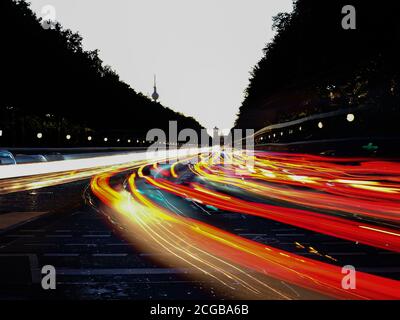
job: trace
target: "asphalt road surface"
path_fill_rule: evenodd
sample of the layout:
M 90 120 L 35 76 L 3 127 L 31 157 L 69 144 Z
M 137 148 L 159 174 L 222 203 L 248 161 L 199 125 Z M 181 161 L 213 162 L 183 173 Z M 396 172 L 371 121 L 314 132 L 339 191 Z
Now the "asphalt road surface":
M 104 216 L 87 204 L 83 196 L 90 181 L 86 180 L 54 187 L 50 187 L 34 191 L 22 192 L 1 197 L 1 206 L 3 210 L 23 211 L 32 210 L 50 213 L 0 235 L 0 299 L 166 299 L 215 298 L 212 282 L 206 284 L 186 277 L 187 270 L 160 266 L 154 263 L 152 253 L 135 248 L 135 243 L 123 238 Z M 44 291 L 40 284 L 42 276 L 40 268 L 45 265 L 53 265 L 57 271 L 57 290 Z

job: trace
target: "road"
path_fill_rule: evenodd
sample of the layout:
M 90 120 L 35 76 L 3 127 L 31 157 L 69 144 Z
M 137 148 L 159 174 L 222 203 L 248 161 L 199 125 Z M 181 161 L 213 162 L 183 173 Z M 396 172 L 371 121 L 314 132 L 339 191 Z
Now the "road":
M 1 283 L 0 298 L 90 299 L 105 298 L 130 299 L 333 299 L 400 299 L 400 205 L 400 164 L 392 160 L 360 158 L 336 158 L 294 154 L 256 152 L 256 156 L 220 151 L 214 153 L 202 153 L 200 158 L 191 156 L 177 161 L 144 161 L 88 173 L 79 179 L 63 180 L 57 184 L 28 190 L 32 183 L 23 178 L 16 191 L 10 192 L 13 181 L 3 181 L 2 190 L 7 190 L 0 199 L 3 212 L 29 210 L 49 213 L 0 235 Z M 40 267 L 47 264 L 55 266 L 57 273 L 57 290 L 47 292 L 40 287 Z M 357 285 L 355 290 L 342 288 L 342 266 L 355 266 Z

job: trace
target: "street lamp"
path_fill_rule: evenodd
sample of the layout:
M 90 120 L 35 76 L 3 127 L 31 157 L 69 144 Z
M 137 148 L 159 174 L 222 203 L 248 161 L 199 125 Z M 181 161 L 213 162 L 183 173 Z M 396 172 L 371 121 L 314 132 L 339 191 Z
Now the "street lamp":
M 43 134 L 39 132 L 38 134 L 37 132 L 37 138 L 40 139 L 43 137 Z
M 66 139 L 69 140 L 71 139 L 71 135 L 67 134 L 69 135 L 66 135 Z
M 131 143 L 131 141 L 132 140 L 128 139 L 128 143 Z
M 352 122 L 356 119 L 355 118 L 354 114 L 350 114 L 352 113 L 346 115 L 348 116 L 346 118 L 348 122 Z
M 104 139 L 104 142 L 107 142 L 108 140 L 108 138 L 106 136 Z
M 318 128 L 322 129 L 323 127 L 323 123 L 321 122 L 318 123 Z
M 92 139 L 91 135 L 90 137 L 89 135 L 87 139 L 89 140 L 87 141 L 89 141 L 93 140 Z

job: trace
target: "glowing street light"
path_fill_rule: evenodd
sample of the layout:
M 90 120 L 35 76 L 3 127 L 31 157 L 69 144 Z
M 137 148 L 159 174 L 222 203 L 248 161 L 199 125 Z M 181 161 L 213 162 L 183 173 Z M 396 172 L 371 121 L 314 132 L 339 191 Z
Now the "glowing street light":
M 106 136 L 104 139 L 104 142 L 107 142 L 108 140 L 108 138 Z
M 89 140 L 87 141 L 89 141 L 93 140 L 92 139 L 91 135 L 90 137 L 89 135 L 87 139 Z
M 38 134 L 37 132 L 37 138 L 40 139 L 43 137 L 43 134 L 39 132 Z
M 352 113 L 346 115 L 348 116 L 346 118 L 348 122 L 352 122 L 356 119 L 355 118 L 354 114 L 350 114 Z
M 318 128 L 322 129 L 323 127 L 323 123 L 321 122 L 318 123 Z
M 66 135 L 66 139 L 69 140 L 71 139 L 71 135 L 67 134 L 69 135 Z

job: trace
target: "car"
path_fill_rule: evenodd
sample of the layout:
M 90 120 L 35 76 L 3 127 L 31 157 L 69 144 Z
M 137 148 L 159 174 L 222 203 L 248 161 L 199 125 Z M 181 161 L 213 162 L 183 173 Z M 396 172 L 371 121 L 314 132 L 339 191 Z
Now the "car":
M 37 155 L 31 155 L 21 154 L 17 154 L 15 157 L 17 164 L 37 163 L 40 162 L 47 162 L 47 160 L 44 156 L 39 154 Z
M 63 155 L 61 153 L 57 152 L 51 152 L 53 153 L 45 154 L 44 157 L 45 157 L 47 161 L 61 161 L 65 159 Z
M 11 165 L 16 164 L 16 161 L 12 153 L 6 150 L 0 150 L 0 165 Z

